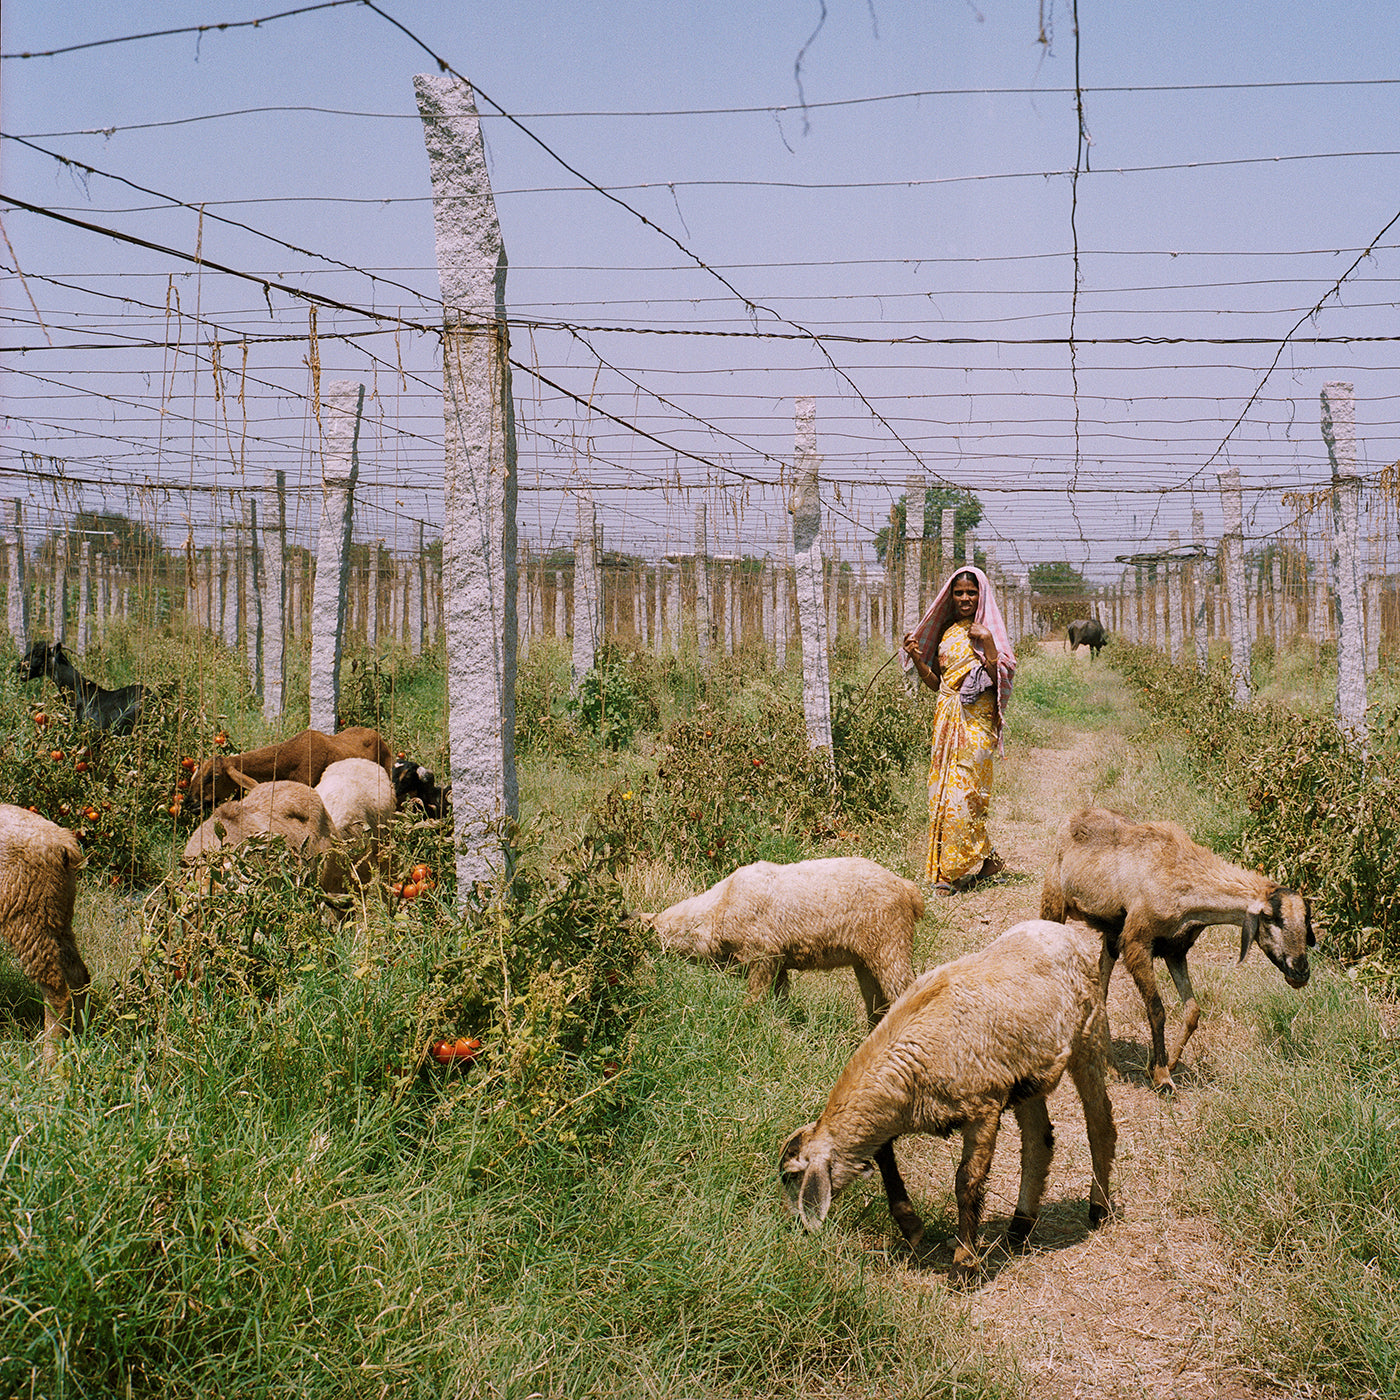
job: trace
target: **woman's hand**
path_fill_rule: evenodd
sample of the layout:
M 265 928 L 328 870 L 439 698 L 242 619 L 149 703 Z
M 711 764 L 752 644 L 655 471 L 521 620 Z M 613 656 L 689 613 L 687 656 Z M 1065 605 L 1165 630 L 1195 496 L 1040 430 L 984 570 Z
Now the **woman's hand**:
M 933 689 L 938 690 L 938 678 L 929 666 L 922 659 L 920 646 L 913 633 L 905 634 L 903 642 L 903 652 L 910 657 L 919 676 L 923 683 Z
M 969 634 L 972 641 L 980 643 L 984 664 L 994 677 L 998 661 L 998 655 L 995 639 L 989 629 L 982 623 L 972 622 L 969 629 Z

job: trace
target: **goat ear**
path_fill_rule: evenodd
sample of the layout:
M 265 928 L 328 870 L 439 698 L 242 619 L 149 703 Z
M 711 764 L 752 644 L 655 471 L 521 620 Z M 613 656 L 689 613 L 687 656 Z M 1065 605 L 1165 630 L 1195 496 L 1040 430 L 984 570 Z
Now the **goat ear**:
M 818 1160 L 808 1166 L 803 1175 L 798 1195 L 798 1215 L 804 1227 L 809 1231 L 817 1231 L 824 1222 L 830 1207 L 832 1196 L 829 1163 L 825 1160 Z
M 1306 937 L 1306 946 L 1315 947 L 1317 943 L 1312 917 L 1310 901 L 1305 898 L 1303 902 L 1304 906 Z
M 1251 945 L 1258 936 L 1260 924 L 1260 918 L 1263 908 L 1262 904 L 1258 909 L 1251 907 L 1246 909 L 1241 927 L 1240 963 L 1244 961 Z
M 223 773 L 244 791 L 249 791 L 259 785 L 256 781 L 248 777 L 236 768 L 229 765 L 225 765 Z

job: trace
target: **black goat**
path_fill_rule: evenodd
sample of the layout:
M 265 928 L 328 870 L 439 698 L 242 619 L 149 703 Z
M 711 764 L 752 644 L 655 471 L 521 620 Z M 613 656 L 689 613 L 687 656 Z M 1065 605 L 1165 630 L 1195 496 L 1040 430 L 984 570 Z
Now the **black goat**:
M 79 720 L 101 730 L 122 734 L 130 732 L 149 693 L 144 686 L 133 684 L 113 690 L 106 689 L 82 676 L 68 658 L 61 642 L 35 641 L 16 665 L 20 679 L 26 681 L 45 675 L 51 678 L 73 706 Z
M 392 765 L 391 776 L 396 808 L 402 809 L 415 800 L 421 805 L 426 816 L 435 819 L 440 817 L 451 807 L 451 785 L 439 786 L 431 769 L 400 757 Z

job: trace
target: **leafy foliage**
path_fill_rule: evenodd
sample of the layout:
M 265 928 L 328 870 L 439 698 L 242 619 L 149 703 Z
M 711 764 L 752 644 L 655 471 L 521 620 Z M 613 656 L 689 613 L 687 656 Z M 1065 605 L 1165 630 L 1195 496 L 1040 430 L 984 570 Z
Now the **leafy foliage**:
M 961 488 L 935 487 L 926 490 L 922 539 L 938 538 L 942 528 L 942 512 L 946 509 L 955 509 L 954 534 L 952 552 L 955 558 L 963 558 L 965 531 L 978 527 L 984 510 L 974 494 Z M 879 563 L 887 567 L 904 557 L 907 514 L 907 496 L 901 495 L 892 509 L 892 523 L 877 530 L 873 543 Z

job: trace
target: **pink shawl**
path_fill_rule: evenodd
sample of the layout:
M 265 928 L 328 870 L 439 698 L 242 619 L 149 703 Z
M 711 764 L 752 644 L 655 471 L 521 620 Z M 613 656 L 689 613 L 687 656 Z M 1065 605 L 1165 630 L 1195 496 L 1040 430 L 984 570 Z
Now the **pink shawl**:
M 996 724 L 999 742 L 1003 720 L 1010 698 L 1017 662 L 990 581 L 981 569 L 971 565 L 961 565 L 952 571 L 912 634 L 918 643 L 920 656 L 935 674 L 941 676 L 938 658 L 938 644 L 949 622 L 955 619 L 951 585 L 960 574 L 971 573 L 978 582 L 979 602 L 973 621 L 980 623 L 990 631 L 996 644 L 998 656 L 998 674 L 995 678 Z M 901 650 L 901 663 L 906 673 L 913 669 L 913 659 Z

